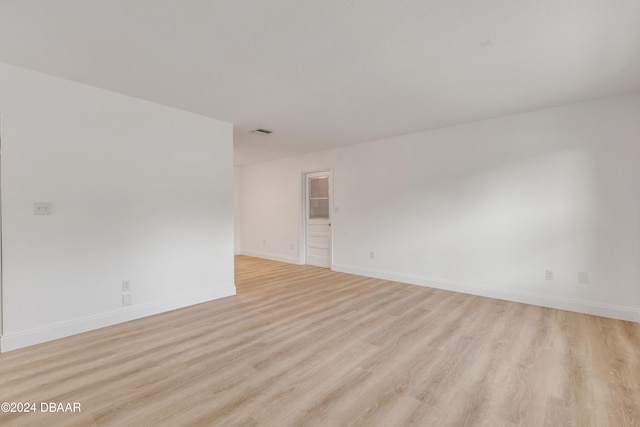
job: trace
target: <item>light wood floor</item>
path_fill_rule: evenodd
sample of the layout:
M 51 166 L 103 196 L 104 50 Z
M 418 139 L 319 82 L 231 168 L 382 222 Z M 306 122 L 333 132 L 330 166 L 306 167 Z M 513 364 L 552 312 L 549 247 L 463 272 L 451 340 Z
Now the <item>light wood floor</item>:
M 0 414 L 0 425 L 227 426 L 465 426 L 640 426 L 640 324 L 631 323 L 426 288 L 245 257 L 236 257 L 236 296 L 0 355 L 0 401 L 33 402 L 81 402 L 81 414 Z

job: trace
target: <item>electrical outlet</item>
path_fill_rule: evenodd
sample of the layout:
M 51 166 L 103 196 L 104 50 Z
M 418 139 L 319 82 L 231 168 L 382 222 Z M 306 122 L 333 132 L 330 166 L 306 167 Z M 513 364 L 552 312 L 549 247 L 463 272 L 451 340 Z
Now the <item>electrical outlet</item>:
M 546 280 L 553 280 L 553 271 L 551 270 L 546 270 L 546 274 L 545 276 Z
M 295 244 L 291 243 L 290 245 L 290 249 L 293 250 L 295 249 Z
M 375 259 L 375 254 L 372 250 L 372 252 L 370 252 L 370 259 L 373 260 Z
M 263 240 L 262 242 L 263 246 L 266 245 L 266 240 Z
M 588 284 L 589 282 L 589 277 L 588 272 L 578 272 L 578 279 L 580 284 Z
M 122 307 L 129 306 L 132 304 L 132 296 L 129 294 L 124 294 L 126 295 L 122 295 Z
M 131 292 L 131 281 L 129 280 L 123 280 L 122 283 L 122 291 L 123 293 L 127 293 Z

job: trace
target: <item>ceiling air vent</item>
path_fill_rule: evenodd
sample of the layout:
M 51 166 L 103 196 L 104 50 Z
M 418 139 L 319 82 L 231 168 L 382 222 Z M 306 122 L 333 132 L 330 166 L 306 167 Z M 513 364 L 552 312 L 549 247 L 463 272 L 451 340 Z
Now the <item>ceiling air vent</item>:
M 264 135 L 268 135 L 272 133 L 272 131 L 270 130 L 259 128 L 251 131 L 251 133 L 259 134 Z

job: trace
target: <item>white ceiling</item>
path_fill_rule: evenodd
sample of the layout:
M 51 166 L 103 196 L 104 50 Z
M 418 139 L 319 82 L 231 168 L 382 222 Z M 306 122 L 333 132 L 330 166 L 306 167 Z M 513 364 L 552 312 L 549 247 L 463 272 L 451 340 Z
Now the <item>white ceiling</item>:
M 0 61 L 28 68 L 235 123 L 235 164 L 248 163 L 418 131 L 640 89 L 640 0 L 145 0 L 0 0 Z M 271 136 L 258 136 L 248 132 L 259 126 L 275 131 Z

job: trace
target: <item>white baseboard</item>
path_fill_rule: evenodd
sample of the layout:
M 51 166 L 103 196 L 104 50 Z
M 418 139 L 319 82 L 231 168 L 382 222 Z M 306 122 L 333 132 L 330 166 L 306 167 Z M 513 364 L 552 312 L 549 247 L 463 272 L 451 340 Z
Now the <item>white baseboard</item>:
M 300 265 L 300 261 L 298 257 L 288 256 L 277 254 L 262 252 L 246 250 L 241 250 L 239 255 L 244 255 L 254 257 L 266 259 L 292 264 Z
M 506 289 L 489 287 L 472 283 L 456 282 L 440 279 L 408 275 L 343 265 L 334 264 L 332 269 L 335 271 L 411 284 L 470 294 L 545 307 L 629 321 L 640 322 L 640 308 L 634 307 L 612 305 L 583 300 L 525 292 Z
M 0 337 L 0 352 L 5 352 L 69 336 L 161 313 L 234 295 L 236 294 L 236 289 L 234 284 L 227 286 L 194 293 L 160 301 L 156 301 L 138 305 L 134 305 L 113 311 L 71 320 L 39 328 L 11 334 L 6 334 Z

